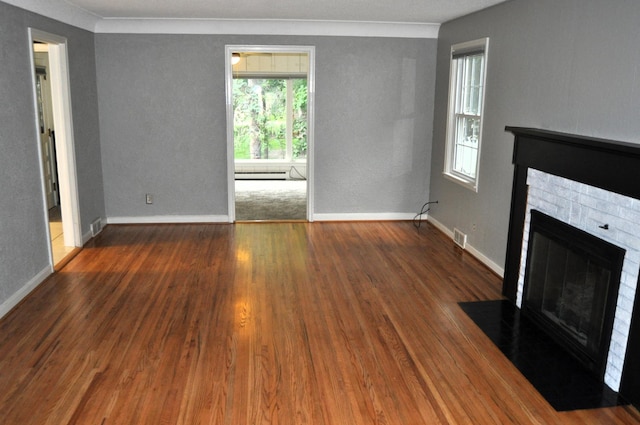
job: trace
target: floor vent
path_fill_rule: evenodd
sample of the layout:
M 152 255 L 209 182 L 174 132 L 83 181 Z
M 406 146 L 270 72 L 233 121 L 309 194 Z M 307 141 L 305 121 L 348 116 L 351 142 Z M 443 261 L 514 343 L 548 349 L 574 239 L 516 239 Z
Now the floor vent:
M 102 229 L 102 223 L 100 218 L 98 218 L 91 223 L 90 228 L 92 236 L 96 236 Z
M 466 245 L 467 235 L 463 233 L 458 229 L 454 228 L 454 242 L 462 248 L 464 249 Z

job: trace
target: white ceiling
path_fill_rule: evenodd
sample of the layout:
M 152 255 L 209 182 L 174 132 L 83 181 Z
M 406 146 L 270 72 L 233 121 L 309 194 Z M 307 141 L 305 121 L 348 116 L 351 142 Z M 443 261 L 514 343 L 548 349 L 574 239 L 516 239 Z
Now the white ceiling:
M 70 4 L 103 18 L 156 18 L 165 19 L 169 18 L 188 19 L 256 19 L 342 21 L 412 23 L 441 23 L 488 7 L 500 3 L 506 0 L 279 0 L 275 1 L 259 0 L 65 0 Z
M 24 9 L 97 33 L 169 33 L 192 34 L 258 34 L 409 37 L 414 38 L 437 38 L 440 23 L 472 13 L 508 0 L 277 0 L 273 1 L 263 0 L 0 0 Z

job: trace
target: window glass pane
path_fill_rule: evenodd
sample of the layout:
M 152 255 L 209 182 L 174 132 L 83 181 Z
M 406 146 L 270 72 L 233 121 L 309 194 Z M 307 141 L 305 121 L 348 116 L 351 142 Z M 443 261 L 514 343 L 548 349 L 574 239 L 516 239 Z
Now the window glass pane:
M 234 127 L 234 151 L 235 159 L 287 159 L 287 141 L 291 140 L 290 152 L 293 159 L 305 159 L 307 152 L 307 79 L 293 79 L 292 114 L 288 117 L 287 110 L 287 79 L 270 79 L 233 78 Z M 291 134 L 287 135 L 287 120 L 292 121 L 290 126 Z
M 453 66 L 455 66 L 456 73 L 455 78 L 456 78 L 455 82 L 454 93 L 450 93 L 450 96 L 455 96 L 455 113 L 464 113 L 464 97 L 463 84 L 466 67 L 465 66 L 465 57 L 451 61 Z
M 285 81 L 281 79 L 233 79 L 234 99 L 234 153 L 236 159 L 284 159 L 286 151 L 286 121 L 285 114 L 286 98 Z
M 292 151 L 293 159 L 306 159 L 307 155 L 307 92 L 307 79 L 295 79 L 293 82 L 293 118 L 292 141 L 293 149 Z
M 481 111 L 480 110 L 482 95 L 482 85 L 483 55 L 467 56 L 463 58 L 465 71 L 464 73 L 461 90 L 464 94 L 464 101 L 462 113 L 469 115 L 479 115 Z
M 469 177 L 475 178 L 480 124 L 480 118 L 464 116 L 458 116 L 456 119 L 456 138 L 454 148 L 454 159 L 453 170 Z

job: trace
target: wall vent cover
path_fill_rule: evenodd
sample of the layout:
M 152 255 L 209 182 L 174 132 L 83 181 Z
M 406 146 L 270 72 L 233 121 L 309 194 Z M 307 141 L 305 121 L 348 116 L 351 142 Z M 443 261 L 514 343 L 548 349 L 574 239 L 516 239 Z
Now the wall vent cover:
M 90 228 L 92 236 L 96 236 L 102 229 L 102 223 L 100 218 L 98 218 L 91 223 Z
M 467 235 L 463 233 L 458 229 L 454 227 L 454 242 L 459 246 L 464 249 L 466 246 Z

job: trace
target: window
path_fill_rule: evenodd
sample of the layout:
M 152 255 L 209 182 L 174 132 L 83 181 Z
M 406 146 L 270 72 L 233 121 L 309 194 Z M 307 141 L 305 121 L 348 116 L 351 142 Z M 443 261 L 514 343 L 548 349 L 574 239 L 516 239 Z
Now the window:
M 233 78 L 234 108 L 234 150 L 236 159 L 291 160 L 306 160 L 307 146 L 307 82 L 306 78 Z
M 450 82 L 445 164 L 444 175 L 464 186 L 476 191 L 478 178 L 486 74 L 486 58 L 488 47 L 488 38 L 477 40 L 452 46 L 451 55 Z

